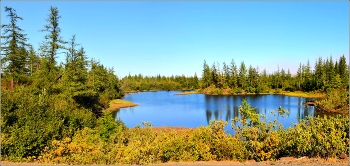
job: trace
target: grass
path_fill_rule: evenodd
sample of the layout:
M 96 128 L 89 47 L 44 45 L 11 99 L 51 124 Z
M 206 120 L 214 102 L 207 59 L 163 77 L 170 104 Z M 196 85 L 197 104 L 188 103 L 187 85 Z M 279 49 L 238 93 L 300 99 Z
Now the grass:
M 138 104 L 132 103 L 132 102 L 119 99 L 114 99 L 116 100 L 111 100 L 109 104 L 109 108 L 108 108 L 104 111 L 109 112 L 111 112 L 121 108 L 125 108 L 130 107 L 138 106 Z
M 326 93 L 316 92 L 308 92 L 296 91 L 294 92 L 282 92 L 283 95 L 290 96 L 298 97 L 311 98 L 324 98 L 326 97 Z
M 187 91 L 185 92 L 180 93 L 176 94 L 173 95 L 183 95 L 196 94 L 200 94 L 197 92 L 190 91 L 192 92 Z
M 128 90 L 130 91 L 125 91 L 126 94 L 133 93 L 139 93 L 141 91 L 137 90 Z
M 166 133 L 175 132 L 177 134 L 182 134 L 184 132 L 188 132 L 192 133 L 198 130 L 198 128 L 194 128 L 180 127 L 162 126 L 164 127 L 153 127 L 143 128 L 144 130 L 148 130 L 154 132 L 158 133 L 156 134 Z M 135 130 L 135 128 L 131 128 L 131 130 Z

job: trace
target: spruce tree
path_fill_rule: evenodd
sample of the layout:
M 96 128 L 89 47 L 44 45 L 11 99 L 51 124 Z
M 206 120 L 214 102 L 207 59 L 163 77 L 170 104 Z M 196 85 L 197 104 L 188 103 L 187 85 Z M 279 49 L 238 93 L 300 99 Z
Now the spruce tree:
M 213 63 L 213 64 L 210 70 L 211 70 L 211 83 L 209 84 L 214 85 L 217 87 L 218 87 L 219 77 L 217 69 L 215 65 L 215 63 Z
M 238 81 L 239 79 L 239 84 L 242 89 L 245 89 L 246 88 L 246 84 L 247 78 L 246 79 L 247 71 L 246 67 L 245 65 L 243 61 L 242 60 L 240 67 Z
M 204 59 L 203 69 L 202 78 L 202 86 L 201 88 L 203 89 L 209 87 L 211 83 L 211 74 L 210 69 L 208 65 Z
M 238 84 L 238 72 L 237 65 L 236 65 L 234 60 L 232 58 L 230 67 L 231 71 L 231 76 L 230 85 L 232 89 L 237 88 Z
M 349 87 L 349 72 L 348 65 L 346 63 L 346 57 L 345 59 L 344 54 L 341 58 L 340 56 L 339 62 L 338 69 L 340 77 L 342 81 L 343 86 L 347 87 L 348 85 Z

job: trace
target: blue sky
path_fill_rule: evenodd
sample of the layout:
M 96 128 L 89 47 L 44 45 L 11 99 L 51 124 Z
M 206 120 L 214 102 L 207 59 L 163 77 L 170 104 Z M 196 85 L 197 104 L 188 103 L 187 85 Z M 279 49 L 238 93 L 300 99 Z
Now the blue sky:
M 139 1 L 129 2 L 108 1 L 100 2 L 95 1 L 73 2 L 47 2 L 1 1 L 1 24 L 9 22 L 4 11 L 5 6 L 13 7 L 24 20 L 19 22 L 19 26 L 23 29 L 30 39 L 29 41 L 37 50 L 44 37 L 45 33 L 39 31 L 44 27 L 50 6 L 58 7 L 61 16 L 60 25 L 63 39 L 67 40 L 76 34 L 76 41 L 84 47 L 88 57 L 98 60 L 107 67 L 113 67 L 117 76 L 121 77 L 126 76 L 129 72 L 133 75 L 141 73 L 145 75 L 192 75 L 196 72 L 200 77 L 204 60 L 211 66 L 215 62 L 219 62 L 221 67 L 223 62 L 229 63 L 233 58 L 238 65 L 243 60 L 246 65 L 259 66 L 260 71 L 265 68 L 270 72 L 276 71 L 278 67 L 288 69 L 293 73 L 297 71 L 300 62 L 306 64 L 308 58 L 312 66 L 318 57 L 326 58 L 332 55 L 334 61 L 344 54 L 349 59 L 349 5 L 347 1 L 341 2 L 251 2 L 210 2 L 206 1 L 178 2 L 174 1 L 168 2 L 157 1 L 143 2 Z M 64 56 L 59 54 L 59 60 L 64 61 Z

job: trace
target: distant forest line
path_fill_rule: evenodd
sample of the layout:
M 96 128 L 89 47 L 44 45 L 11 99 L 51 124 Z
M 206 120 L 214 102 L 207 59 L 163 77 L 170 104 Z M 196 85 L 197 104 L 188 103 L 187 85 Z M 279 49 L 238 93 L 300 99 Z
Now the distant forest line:
M 307 92 L 314 91 L 320 91 L 325 92 L 331 88 L 336 89 L 349 87 L 349 70 L 346 63 L 346 59 L 343 54 L 338 60 L 333 61 L 332 56 L 323 60 L 321 56 L 317 59 L 314 65 L 314 70 L 313 71 L 309 61 L 305 64 L 300 64 L 296 75 L 293 77 L 289 70 L 282 69 L 268 74 L 265 69 L 260 72 L 258 67 L 247 66 L 243 61 L 238 66 L 233 59 L 229 64 L 224 61 L 221 68 L 219 63 L 213 63 L 211 67 L 204 61 L 202 73 L 201 77 L 199 79 L 196 73 L 192 76 L 162 76 L 158 75 L 154 76 L 144 76 L 141 74 L 131 76 L 130 74 L 121 79 L 122 88 L 128 91 L 166 90 L 199 90 L 207 94 L 222 94 L 223 90 L 230 91 L 228 92 L 233 94 L 252 93 L 268 93 L 271 89 L 285 91 L 303 91 Z

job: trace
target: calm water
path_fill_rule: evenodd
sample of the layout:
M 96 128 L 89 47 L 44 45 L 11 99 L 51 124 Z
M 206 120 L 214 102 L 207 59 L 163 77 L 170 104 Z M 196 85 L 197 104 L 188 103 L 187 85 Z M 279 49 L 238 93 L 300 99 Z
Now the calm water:
M 292 97 L 280 95 L 257 95 L 235 96 L 210 96 L 201 94 L 183 95 L 173 95 L 182 92 L 178 91 L 159 91 L 157 92 L 145 92 L 125 95 L 127 96 L 123 99 L 139 104 L 139 106 L 128 108 L 124 108 L 120 109 L 114 113 L 115 118 L 119 118 L 129 127 L 133 127 L 138 124 L 142 126 L 142 121 L 150 122 L 155 126 L 176 126 L 191 127 L 207 126 L 210 120 L 216 119 L 228 121 L 228 125 L 224 128 L 230 133 L 234 133 L 231 127 L 231 119 L 237 116 L 240 117 L 238 111 L 243 99 L 247 100 L 251 107 L 255 107 L 258 113 L 267 115 L 269 120 L 278 119 L 279 123 L 284 125 L 284 127 L 289 127 L 293 123 L 297 123 L 299 118 L 302 119 L 309 115 L 314 116 L 315 112 L 313 106 L 303 106 L 302 103 L 306 101 L 310 101 L 315 99 L 300 98 L 298 97 Z M 283 118 L 279 115 L 274 116 L 269 113 L 272 110 L 276 111 L 279 106 L 281 106 L 289 111 L 289 114 Z

